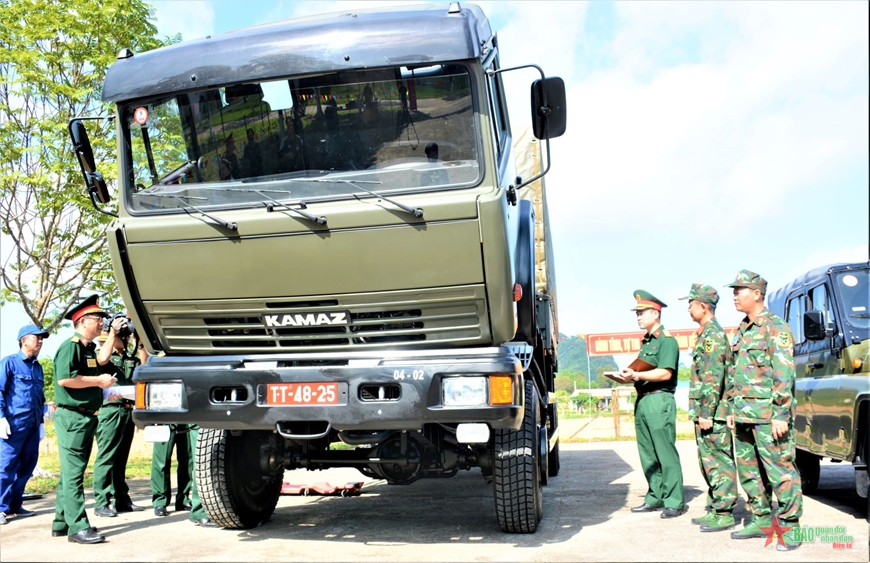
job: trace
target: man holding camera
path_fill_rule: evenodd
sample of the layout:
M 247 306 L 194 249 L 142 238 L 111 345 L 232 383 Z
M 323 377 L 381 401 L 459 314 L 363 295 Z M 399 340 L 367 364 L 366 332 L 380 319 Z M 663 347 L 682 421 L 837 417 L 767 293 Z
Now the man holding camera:
M 135 429 L 132 415 L 134 390 L 133 373 L 136 367 L 147 361 L 148 354 L 135 332 L 132 322 L 124 315 L 115 315 L 111 322 L 106 321 L 103 326 L 106 339 L 99 348 L 97 359 L 101 372 L 113 375 L 117 380 L 117 393 L 111 394 L 108 400 L 104 400 L 98 414 L 99 423 L 96 432 L 98 450 L 94 466 L 95 515 L 102 517 L 115 517 L 118 512 L 143 511 L 144 507 L 134 505 L 130 497 L 125 472 Z M 136 354 L 129 352 L 129 340 L 132 335 Z M 111 506 L 113 497 L 115 507 Z M 125 390 L 124 396 L 119 395 Z

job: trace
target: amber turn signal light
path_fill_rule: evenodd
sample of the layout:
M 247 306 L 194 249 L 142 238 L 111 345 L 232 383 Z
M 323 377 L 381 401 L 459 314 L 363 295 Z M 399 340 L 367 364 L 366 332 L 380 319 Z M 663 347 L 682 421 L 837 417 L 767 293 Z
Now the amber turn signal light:
M 146 409 L 145 392 L 146 394 L 146 383 L 138 382 L 136 384 L 136 388 L 135 409 Z
M 522 299 L 523 293 L 522 286 L 519 284 L 515 284 L 513 290 L 513 300 L 514 302 L 518 302 Z
M 855 358 L 852 362 L 852 367 L 857 370 L 861 369 L 863 365 L 863 360 L 860 358 Z
M 489 381 L 490 399 L 489 401 L 490 405 L 509 405 L 513 404 L 513 392 L 512 377 L 505 375 L 489 375 Z

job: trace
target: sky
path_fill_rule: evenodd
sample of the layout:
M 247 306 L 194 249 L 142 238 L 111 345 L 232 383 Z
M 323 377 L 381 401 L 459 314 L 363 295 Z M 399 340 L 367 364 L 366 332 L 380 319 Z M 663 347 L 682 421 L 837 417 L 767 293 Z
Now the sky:
M 568 127 L 565 135 L 552 141 L 552 168 L 546 179 L 557 277 L 560 332 L 568 335 L 637 330 L 632 308 L 634 289 L 646 289 L 667 304 L 662 320 L 668 328 L 692 328 L 683 300 L 693 282 L 714 285 L 722 298 L 717 314 L 724 327 L 737 325 L 742 316 L 734 310 L 728 284 L 743 267 L 764 275 L 773 291 L 805 271 L 829 263 L 867 261 L 870 224 L 870 163 L 868 141 L 869 68 L 868 2 L 795 2 L 537 2 L 478 2 L 498 33 L 502 67 L 536 63 L 550 76 L 562 76 L 567 88 Z M 305 15 L 390 5 L 386 2 L 200 0 L 196 1 L 153 1 L 159 34 L 193 39 L 258 24 Z M 530 72 L 505 74 L 512 126 L 528 124 Z M 17 329 L 29 321 L 18 306 L 0 309 L 0 354 L 15 353 Z M 46 342 L 42 355 L 51 355 L 72 329 L 67 326 Z

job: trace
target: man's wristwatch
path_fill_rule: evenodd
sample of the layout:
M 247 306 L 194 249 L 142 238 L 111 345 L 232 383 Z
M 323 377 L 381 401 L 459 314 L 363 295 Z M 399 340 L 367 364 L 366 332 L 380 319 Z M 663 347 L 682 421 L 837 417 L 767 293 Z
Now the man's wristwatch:
M 138 344 L 137 347 L 137 349 L 143 349 L 145 348 L 143 344 Z

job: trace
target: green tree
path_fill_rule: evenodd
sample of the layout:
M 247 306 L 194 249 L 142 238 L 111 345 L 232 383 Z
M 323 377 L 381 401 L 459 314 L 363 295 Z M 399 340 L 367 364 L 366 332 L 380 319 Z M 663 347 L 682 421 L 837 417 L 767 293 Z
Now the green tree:
M 111 116 L 112 108 L 100 100 L 102 83 L 119 50 L 125 46 L 139 52 L 160 46 L 153 23 L 154 9 L 139 0 L 0 0 L 0 180 L 0 230 L 12 243 L 12 248 L 0 255 L 0 304 L 19 302 L 33 322 L 51 332 L 57 329 L 67 309 L 87 292 L 100 293 L 112 301 L 118 298 L 104 236 L 109 217 L 92 209 L 68 136 L 68 120 L 81 116 Z M 88 122 L 91 141 L 99 167 L 111 189 L 115 186 L 115 136 L 112 121 L 100 120 Z
M 690 368 L 683 366 L 678 366 L 678 381 L 689 381 L 691 376 L 691 372 Z
M 44 390 L 46 402 L 52 402 L 55 400 L 53 370 L 54 372 L 53 360 L 47 357 L 39 358 L 39 362 L 43 369 L 44 377 Z

